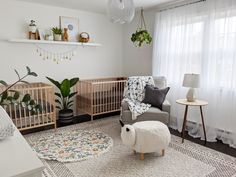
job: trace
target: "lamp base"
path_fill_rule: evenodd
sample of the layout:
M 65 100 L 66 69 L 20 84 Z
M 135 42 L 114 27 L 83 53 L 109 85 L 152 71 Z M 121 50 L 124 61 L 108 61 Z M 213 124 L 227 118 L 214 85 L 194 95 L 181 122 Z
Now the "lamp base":
M 195 89 L 193 88 L 189 88 L 188 92 L 187 93 L 186 98 L 188 102 L 192 102 L 196 101 Z

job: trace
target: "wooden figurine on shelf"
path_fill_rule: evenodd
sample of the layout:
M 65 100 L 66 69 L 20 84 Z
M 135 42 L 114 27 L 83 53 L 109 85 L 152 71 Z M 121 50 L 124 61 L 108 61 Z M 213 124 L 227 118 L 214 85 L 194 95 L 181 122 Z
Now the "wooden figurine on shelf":
M 39 39 L 38 30 L 37 32 L 37 27 L 34 20 L 31 20 L 31 23 L 29 25 L 29 29 L 28 27 L 29 31 L 29 39 L 33 39 L 38 40 Z
M 64 28 L 63 41 L 68 41 L 69 40 L 68 29 L 69 28 Z

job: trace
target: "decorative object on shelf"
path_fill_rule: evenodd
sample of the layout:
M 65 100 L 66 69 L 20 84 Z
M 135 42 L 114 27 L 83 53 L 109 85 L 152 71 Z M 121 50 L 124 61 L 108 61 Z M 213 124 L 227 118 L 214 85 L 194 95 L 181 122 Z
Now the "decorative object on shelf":
M 52 28 L 53 36 L 54 34 L 54 40 L 57 41 L 61 41 L 62 39 L 62 29 L 57 27 L 53 27 L 55 28 Z
M 79 31 L 78 33 L 79 28 L 78 30 L 79 25 L 78 23 L 78 19 L 73 17 L 65 17 L 61 16 L 60 19 L 60 25 L 61 29 L 67 28 L 68 30 L 69 41 L 77 42 L 78 41 L 78 37 Z
M 89 34 L 86 32 L 82 32 L 81 34 L 80 32 L 79 38 L 79 42 L 85 43 L 89 42 L 90 38 Z
M 53 41 L 53 35 L 47 34 L 45 34 L 45 40 L 52 41 Z
M 60 83 L 59 82 L 52 79 L 53 78 L 45 77 L 58 88 L 60 92 L 55 93 L 56 97 L 57 95 L 56 103 L 58 103 L 58 107 L 57 105 L 56 108 L 59 109 L 59 122 L 64 123 L 69 123 L 73 121 L 73 116 L 74 118 L 73 111 L 71 108 L 73 105 L 74 101 L 72 100 L 73 98 L 77 93 L 78 92 L 72 92 L 71 94 L 71 88 L 76 85 L 79 80 L 79 78 L 65 79 Z
M 19 83 L 23 83 L 28 84 L 24 79 L 28 77 L 28 76 L 32 76 L 37 77 L 37 75 L 36 73 L 31 71 L 31 70 L 27 65 L 26 70 L 27 68 L 27 73 L 23 76 L 21 77 L 17 70 L 15 70 L 16 75 L 18 76 L 18 80 L 12 84 L 10 85 L 8 85 L 5 81 L 1 80 L 0 79 L 0 84 L 2 84 L 5 88 L 0 94 L 0 106 L 9 105 L 20 105 L 23 107 L 28 109 L 31 113 L 31 114 L 35 114 L 42 111 L 42 108 L 40 104 L 37 104 L 35 100 L 31 99 L 31 97 L 29 93 L 28 93 L 21 95 L 21 93 L 19 91 L 12 89 L 15 85 Z
M 64 52 L 56 52 L 50 51 L 46 48 L 43 48 L 43 47 L 36 44 L 35 45 L 37 49 L 36 50 L 39 55 L 39 56 L 43 58 L 43 60 L 52 60 L 58 64 L 60 64 L 58 63 L 64 60 L 71 60 L 73 56 L 77 55 L 76 54 L 76 50 L 78 47 L 79 46 L 74 46 L 71 48 L 70 48 Z
M 29 32 L 29 39 L 33 39 L 38 40 L 39 36 L 38 35 L 37 27 L 34 20 L 31 20 L 31 23 L 30 23 L 28 28 Z
M 118 23 L 122 24 L 131 22 L 133 20 L 135 13 L 135 8 L 133 0 L 109 0 L 108 3 L 107 12 L 111 22 L 114 23 Z
M 188 102 L 194 102 L 196 100 L 195 89 L 195 88 L 199 88 L 200 84 L 200 75 L 198 74 L 185 74 L 184 77 L 183 83 L 183 87 L 189 87 L 189 91 L 187 93 L 186 98 Z
M 149 44 L 151 44 L 152 40 L 152 38 L 149 32 L 147 31 L 146 26 L 145 20 L 144 17 L 143 8 L 141 8 L 140 18 L 139 22 L 138 27 L 135 33 L 132 34 L 131 40 L 135 45 L 137 47 L 142 47 L 144 43 Z
M 64 28 L 63 41 L 68 41 L 69 40 L 68 29 L 69 28 Z
M 28 30 L 29 28 L 29 32 L 34 33 L 36 33 L 37 29 L 37 27 L 34 20 L 31 20 L 31 24 L 30 22 L 29 26 Z
M 51 29 L 47 29 L 49 30 L 45 30 L 45 40 L 49 41 L 53 41 L 54 40 L 53 35 L 53 33 Z
M 40 40 L 44 40 L 45 39 L 43 31 L 40 29 L 37 30 L 38 34 L 38 39 Z

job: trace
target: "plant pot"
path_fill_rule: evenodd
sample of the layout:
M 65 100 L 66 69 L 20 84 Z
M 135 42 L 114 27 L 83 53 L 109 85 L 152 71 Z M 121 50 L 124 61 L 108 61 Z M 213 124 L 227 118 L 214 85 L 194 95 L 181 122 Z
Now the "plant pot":
M 61 41 L 62 39 L 62 35 L 60 34 L 54 34 L 54 40 L 57 41 Z
M 69 109 L 65 109 L 67 110 L 60 110 L 59 113 L 59 122 L 62 123 L 71 123 L 72 122 L 74 117 L 73 112 L 73 110 Z

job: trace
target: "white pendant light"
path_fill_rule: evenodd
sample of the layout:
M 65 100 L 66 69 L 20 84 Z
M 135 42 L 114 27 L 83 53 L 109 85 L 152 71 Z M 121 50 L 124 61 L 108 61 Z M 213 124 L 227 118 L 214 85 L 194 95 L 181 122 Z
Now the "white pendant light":
M 108 3 L 108 5 L 107 12 L 111 22 L 114 23 L 118 23 L 122 24 L 131 22 L 133 20 L 135 13 L 135 9 L 134 5 L 133 0 L 109 0 Z

